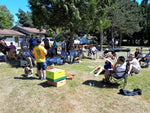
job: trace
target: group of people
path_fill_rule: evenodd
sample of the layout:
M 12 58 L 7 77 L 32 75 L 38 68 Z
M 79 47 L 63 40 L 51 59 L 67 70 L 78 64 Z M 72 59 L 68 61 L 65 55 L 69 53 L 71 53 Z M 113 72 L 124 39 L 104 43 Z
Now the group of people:
M 9 46 L 7 45 L 5 41 L 6 37 L 1 37 L 0 40 L 0 50 L 4 55 L 4 61 L 7 62 L 7 53 L 8 51 L 10 56 L 10 53 L 16 56 L 17 55 L 16 48 L 16 47 L 13 43 L 12 41 Z
M 139 62 L 142 67 L 144 65 L 146 67 L 150 66 L 147 64 L 150 62 L 150 48 L 147 50 L 149 50 L 149 54 L 148 52 L 145 56 L 143 53 L 143 49 L 141 47 L 141 51 L 139 48 L 136 48 L 136 50 L 134 54 L 135 54 L 135 57 Z
M 104 67 L 100 66 L 96 67 L 95 69 L 90 72 L 90 74 L 92 74 L 96 73 L 95 76 L 95 77 L 99 76 L 100 73 L 104 72 L 105 79 L 104 77 L 103 81 L 107 83 L 108 81 L 109 83 L 110 76 L 117 77 L 122 77 L 125 72 L 127 68 L 127 61 L 129 66 L 129 67 L 127 71 L 128 76 L 130 73 L 131 75 L 138 74 L 141 70 L 141 62 L 146 62 L 146 64 L 149 60 L 150 62 L 150 47 L 149 49 L 149 53 L 144 56 L 143 56 L 140 51 L 139 53 L 139 48 L 136 48 L 136 50 L 134 54 L 131 54 L 129 55 L 127 60 L 126 61 L 124 56 L 120 56 L 117 58 L 117 62 L 113 65 L 111 57 L 106 57 L 106 58 L 105 62 Z
M 27 61 L 29 64 L 31 71 L 32 74 L 33 72 L 33 66 L 34 64 L 37 68 L 37 74 L 39 77 L 39 79 L 46 80 L 46 68 L 47 70 L 46 58 L 45 58 L 47 54 L 47 50 L 42 46 L 41 45 L 41 40 L 39 37 L 36 41 L 36 44 L 34 45 L 30 45 L 30 47 L 31 47 L 29 51 L 28 46 L 23 46 L 23 51 L 21 53 L 22 58 L 26 60 L 27 60 Z

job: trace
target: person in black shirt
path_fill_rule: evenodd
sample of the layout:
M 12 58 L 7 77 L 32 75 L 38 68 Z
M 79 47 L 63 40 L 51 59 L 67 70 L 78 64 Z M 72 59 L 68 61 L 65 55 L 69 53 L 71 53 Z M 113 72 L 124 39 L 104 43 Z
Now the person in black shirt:
M 136 48 L 135 54 L 135 58 L 138 59 L 141 54 L 141 51 L 140 53 L 139 48 Z

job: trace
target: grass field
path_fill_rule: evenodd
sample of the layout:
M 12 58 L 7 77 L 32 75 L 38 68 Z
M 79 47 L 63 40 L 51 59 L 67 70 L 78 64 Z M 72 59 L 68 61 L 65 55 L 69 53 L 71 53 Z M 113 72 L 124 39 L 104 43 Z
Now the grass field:
M 130 113 L 150 113 L 150 72 L 150 68 L 141 69 L 143 70 L 139 74 L 132 76 L 128 76 L 128 83 L 125 88 L 125 89 L 129 90 L 133 90 L 135 88 L 142 88 L 142 95 L 130 96 L 123 96 L 118 94 L 119 90 L 118 86 L 109 87 L 101 82 L 105 75 L 101 74 L 98 78 L 88 74 L 92 69 L 99 65 L 104 66 L 104 60 L 100 59 L 92 60 L 88 59 L 84 59 L 82 63 L 76 63 L 71 65 L 67 64 L 55 67 L 63 69 L 68 73 L 71 73 L 76 75 L 73 80 L 67 80 L 67 83 L 65 85 L 58 88 L 51 86 L 47 85 L 47 82 L 45 81 L 38 80 L 35 75 L 31 78 L 25 78 L 21 76 L 24 72 L 23 68 L 15 68 L 14 63 L 9 64 L 4 63 L 0 64 L 0 113 Z M 88 83 L 93 81 L 97 86 L 89 86 Z M 34 72 L 36 72 L 36 68 L 34 68 Z

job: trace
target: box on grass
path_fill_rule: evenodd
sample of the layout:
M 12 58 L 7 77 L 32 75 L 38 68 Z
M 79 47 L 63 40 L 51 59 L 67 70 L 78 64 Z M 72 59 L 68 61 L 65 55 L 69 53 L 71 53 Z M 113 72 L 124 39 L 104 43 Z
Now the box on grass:
M 67 76 L 65 76 L 55 79 L 51 79 L 47 78 L 48 81 L 54 82 L 58 82 L 59 81 L 67 78 Z
M 57 82 L 53 82 L 48 80 L 47 83 L 50 85 L 57 87 L 64 86 L 62 85 L 66 84 L 66 79 L 64 79 L 62 80 Z
M 53 69 L 46 70 L 46 75 L 47 79 L 53 80 L 58 79 L 59 79 L 65 76 L 65 70 L 55 68 Z M 65 78 L 64 77 L 64 79 L 65 79 Z

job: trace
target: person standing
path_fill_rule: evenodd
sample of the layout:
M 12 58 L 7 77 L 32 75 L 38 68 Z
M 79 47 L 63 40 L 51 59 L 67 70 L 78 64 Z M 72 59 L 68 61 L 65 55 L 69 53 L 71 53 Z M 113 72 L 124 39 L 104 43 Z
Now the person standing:
M 21 49 L 24 49 L 22 48 L 26 46 L 27 48 L 28 46 L 28 44 L 27 37 L 24 37 L 20 44 L 21 45 Z
M 46 72 L 47 66 L 46 62 L 45 57 L 47 54 L 47 53 L 46 49 L 42 46 L 39 44 L 41 44 L 41 40 L 39 39 L 37 39 L 37 47 L 36 45 L 33 49 L 33 53 L 35 57 L 37 64 L 37 73 L 39 77 L 39 79 L 44 80 L 46 80 Z M 42 70 L 42 75 L 41 73 Z
M 33 36 L 32 34 L 31 37 L 29 40 L 29 47 L 31 52 L 35 46 L 35 42 L 36 42 L 34 37 Z
M 55 55 L 57 55 L 57 48 L 58 46 L 56 41 L 53 42 L 53 47 L 55 50 Z

